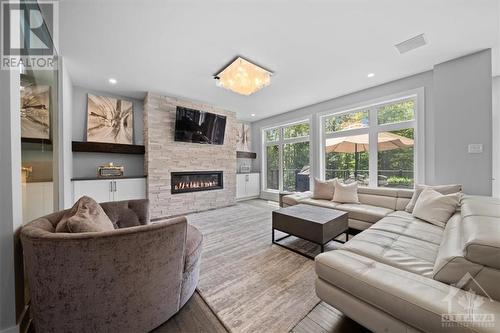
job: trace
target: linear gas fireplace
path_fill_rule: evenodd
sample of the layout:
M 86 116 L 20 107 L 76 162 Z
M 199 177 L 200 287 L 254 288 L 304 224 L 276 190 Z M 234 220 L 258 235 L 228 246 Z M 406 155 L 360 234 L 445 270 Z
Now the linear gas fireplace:
M 171 172 L 171 193 L 173 194 L 190 192 L 201 191 L 214 190 L 223 188 L 223 171 L 192 171 L 190 172 Z

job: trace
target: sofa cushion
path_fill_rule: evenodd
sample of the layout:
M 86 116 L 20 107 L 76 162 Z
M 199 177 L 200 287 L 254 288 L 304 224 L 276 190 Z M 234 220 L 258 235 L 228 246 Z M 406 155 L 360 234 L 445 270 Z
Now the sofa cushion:
M 467 292 L 431 279 L 404 271 L 346 251 L 337 250 L 321 254 L 316 257 L 316 272 L 319 278 L 316 283 L 316 290 L 319 297 L 324 300 L 328 301 L 329 288 L 337 288 L 344 291 L 355 299 L 361 301 L 394 317 L 416 329 L 388 330 L 392 332 L 498 332 L 498 327 L 486 325 L 480 328 L 465 326 L 469 323 L 452 322 L 450 327 L 443 326 L 443 314 L 452 313 L 463 313 L 464 309 L 462 300 L 475 296 Z M 493 313 L 496 318 L 500 312 L 500 302 L 491 302 L 486 298 L 478 297 L 477 301 L 470 305 L 470 311 L 479 317 L 484 316 L 490 319 Z M 357 312 L 359 316 L 367 316 L 365 312 L 359 312 L 359 307 L 350 310 Z
M 461 213 L 463 218 L 463 248 L 466 258 L 473 262 L 498 269 L 500 269 L 500 205 L 493 201 L 483 200 L 463 200 L 463 208 Z
M 393 211 L 393 210 L 386 208 L 375 206 L 363 204 L 339 204 L 334 208 L 345 211 L 349 213 L 349 218 L 373 223 L 378 221 Z
M 385 196 L 377 195 L 365 194 L 359 193 L 358 195 L 359 201 L 360 203 L 368 205 L 381 207 L 389 209 L 393 211 L 395 210 L 396 206 L 397 198 Z
M 418 219 L 406 212 L 400 211 L 390 213 L 390 214 L 372 226 L 372 229 L 385 231 L 418 239 L 438 245 L 440 245 L 443 237 L 443 228 L 431 224 Z
M 340 204 L 332 201 L 330 200 L 321 199 L 303 198 L 305 199 L 301 199 L 300 202 L 302 204 L 307 204 L 322 207 L 329 208 L 333 208 L 333 209 L 337 208 Z
M 410 201 L 405 209 L 406 211 L 412 213 L 416 203 L 420 195 L 425 188 L 430 188 L 444 195 L 460 192 L 462 191 L 462 185 L 458 184 L 444 185 L 436 185 L 434 186 L 417 184 L 415 187 L 414 192 Z
M 357 181 L 349 184 L 344 184 L 338 181 L 335 181 L 335 188 L 333 197 L 333 201 L 340 203 L 359 203 L 358 192 L 358 186 Z
M 292 194 L 283 196 L 282 198 L 282 202 L 286 205 L 290 206 L 297 205 L 302 199 L 309 198 L 311 197 L 312 193 L 312 192 L 307 191 L 309 192 L 299 192 Z
M 314 178 L 314 183 L 312 199 L 321 199 L 332 200 L 333 198 L 335 186 L 336 179 L 329 180 L 325 181 L 322 181 L 316 178 Z
M 468 273 L 474 276 L 482 269 L 482 265 L 473 263 L 466 259 L 463 254 L 462 234 L 463 230 L 462 220 L 460 214 L 461 213 L 456 213 L 447 224 L 444 230 L 444 234 L 442 242 L 440 246 L 434 267 L 433 274 L 433 278 L 439 281 L 450 284 L 456 284 Z
M 376 229 L 370 228 L 355 236 L 348 242 L 342 246 L 342 250 L 352 252 L 395 267 L 421 275 L 432 277 L 433 270 L 435 261 L 439 247 L 439 245 L 411 237 Z
M 56 228 L 56 232 L 84 233 L 85 232 L 97 232 L 110 231 L 115 229 L 113 224 L 100 205 L 96 201 L 89 197 L 83 195 L 62 218 L 59 222 Z
M 459 206 L 459 194 L 457 193 L 444 195 L 430 188 L 426 188 L 422 192 L 417 201 L 413 210 L 413 215 L 416 217 L 436 225 L 444 228 L 447 222 Z

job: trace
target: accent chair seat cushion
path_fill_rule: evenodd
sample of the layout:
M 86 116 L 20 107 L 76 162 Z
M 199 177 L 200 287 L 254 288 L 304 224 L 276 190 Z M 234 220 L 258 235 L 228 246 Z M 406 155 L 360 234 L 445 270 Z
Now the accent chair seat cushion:
M 199 230 L 188 223 L 186 237 L 184 265 L 182 276 L 182 280 L 180 298 L 180 306 L 182 307 L 188 301 L 195 291 L 199 278 L 201 259 L 202 245 L 203 235 Z
M 199 258 L 201 254 L 203 237 L 201 232 L 196 228 L 188 223 L 187 228 L 187 232 L 185 250 L 185 260 L 184 271 L 189 270 L 190 267 L 194 265 Z

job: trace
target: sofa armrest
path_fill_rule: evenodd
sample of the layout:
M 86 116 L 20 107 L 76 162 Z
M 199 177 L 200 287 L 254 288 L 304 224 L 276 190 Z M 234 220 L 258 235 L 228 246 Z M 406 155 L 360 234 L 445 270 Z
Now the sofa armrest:
M 41 332 L 58 331 L 88 331 L 90 327 L 107 327 L 112 320 L 115 331 L 144 331 L 145 326 L 151 329 L 178 311 L 179 307 L 187 226 L 186 218 L 181 217 L 158 223 L 103 232 L 74 234 L 66 233 L 54 233 L 35 226 L 27 225 L 21 231 L 21 237 L 26 266 L 31 292 L 33 314 L 37 325 L 36 329 Z
M 427 332 L 495 332 L 500 324 L 494 322 L 495 327 L 466 327 L 466 323 L 457 321 L 453 316 L 445 317 L 449 314 L 467 314 L 470 309 L 474 314 L 500 318 L 500 303 L 478 295 L 473 295 L 479 301 L 469 309 L 465 309 L 461 304 L 464 299 L 470 299 L 471 294 L 461 289 L 436 281 L 432 279 L 396 268 L 347 251 L 338 250 L 321 254 L 316 257 L 316 272 L 319 279 L 351 295 L 355 298 L 402 321 L 419 330 Z M 319 289 L 316 294 L 327 302 L 328 297 Z M 451 327 L 444 327 L 447 323 L 443 322 L 443 318 L 451 319 Z

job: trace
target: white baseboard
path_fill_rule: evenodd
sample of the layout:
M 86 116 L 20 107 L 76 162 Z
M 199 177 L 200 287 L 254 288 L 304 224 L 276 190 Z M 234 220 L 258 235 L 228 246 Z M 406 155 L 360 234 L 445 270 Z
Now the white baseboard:
M 18 325 L 15 326 L 1 330 L 0 329 L 0 333 L 20 333 L 20 329 Z

